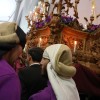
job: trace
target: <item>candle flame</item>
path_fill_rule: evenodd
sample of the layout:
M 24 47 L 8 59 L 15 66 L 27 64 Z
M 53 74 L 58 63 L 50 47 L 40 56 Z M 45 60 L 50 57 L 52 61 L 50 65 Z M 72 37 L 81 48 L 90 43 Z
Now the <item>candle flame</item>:
M 74 41 L 74 44 L 77 45 L 77 41 Z
M 39 39 L 40 43 L 42 40 L 40 37 Z

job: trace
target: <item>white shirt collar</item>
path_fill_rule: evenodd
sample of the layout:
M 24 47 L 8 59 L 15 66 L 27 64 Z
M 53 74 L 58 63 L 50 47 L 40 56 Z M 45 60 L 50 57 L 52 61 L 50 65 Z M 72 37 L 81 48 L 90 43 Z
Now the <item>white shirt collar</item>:
M 30 66 L 35 65 L 35 64 L 40 65 L 40 63 L 33 63 L 31 64 L 30 65 Z

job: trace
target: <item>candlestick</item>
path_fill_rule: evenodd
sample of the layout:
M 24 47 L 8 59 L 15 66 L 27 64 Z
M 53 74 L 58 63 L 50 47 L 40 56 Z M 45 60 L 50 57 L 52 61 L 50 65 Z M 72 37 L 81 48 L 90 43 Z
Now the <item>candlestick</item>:
M 91 3 L 92 7 L 91 8 L 92 10 L 92 15 L 95 19 L 95 0 L 93 0 L 91 1 L 92 5 Z
M 76 51 L 77 41 L 74 41 L 74 54 Z

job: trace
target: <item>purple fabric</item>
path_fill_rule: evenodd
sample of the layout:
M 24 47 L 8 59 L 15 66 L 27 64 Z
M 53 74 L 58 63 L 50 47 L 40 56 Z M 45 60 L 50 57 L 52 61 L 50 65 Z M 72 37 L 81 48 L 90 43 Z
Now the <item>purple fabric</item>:
M 16 72 L 15 71 L 5 60 L 0 60 L 0 100 L 20 100 L 20 82 Z
M 50 82 L 48 82 L 48 87 L 47 87 L 43 90 L 40 91 L 40 92 L 33 95 L 28 99 L 31 100 L 56 100 L 56 98 L 51 86 Z
M 100 76 L 97 75 L 92 71 L 86 67 L 79 64 L 75 64 L 75 66 L 77 70 L 76 74 L 73 78 L 80 93 L 85 93 L 90 95 L 99 96 L 100 96 Z

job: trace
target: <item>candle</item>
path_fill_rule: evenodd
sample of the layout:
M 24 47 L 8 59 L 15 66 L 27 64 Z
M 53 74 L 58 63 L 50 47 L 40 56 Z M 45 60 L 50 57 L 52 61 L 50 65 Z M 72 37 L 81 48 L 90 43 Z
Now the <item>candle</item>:
M 48 0 L 44 0 L 44 2 L 48 2 Z
M 32 11 L 31 10 L 28 17 L 31 21 L 32 17 Z
M 41 43 L 42 39 L 40 37 L 39 40 L 38 47 L 41 47 Z
M 95 16 L 95 0 L 92 0 L 91 2 L 92 8 L 91 6 L 92 16 L 96 17 Z
M 38 21 L 38 16 L 37 12 L 34 12 L 33 21 Z
M 84 28 L 87 29 L 87 25 L 84 25 Z
M 41 1 L 39 1 L 38 4 L 39 7 L 41 7 Z
M 74 41 L 74 54 L 76 51 L 77 41 Z
M 43 12 L 45 15 L 45 2 L 43 5 Z

